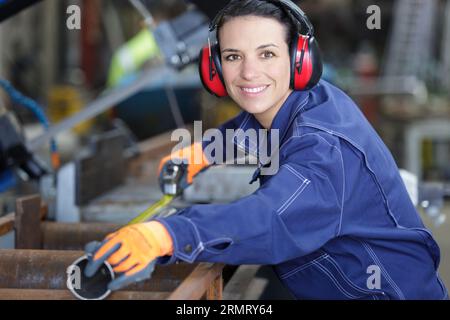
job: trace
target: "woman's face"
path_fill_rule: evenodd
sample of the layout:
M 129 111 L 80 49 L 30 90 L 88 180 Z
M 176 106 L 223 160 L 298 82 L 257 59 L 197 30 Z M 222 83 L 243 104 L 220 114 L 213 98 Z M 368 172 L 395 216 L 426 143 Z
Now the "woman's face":
M 290 76 L 290 66 L 289 49 L 285 39 L 286 30 L 284 26 L 275 19 L 255 16 L 234 17 L 225 23 L 219 30 L 219 34 L 223 75 L 227 91 L 231 98 L 244 110 L 254 115 L 264 128 L 269 128 L 275 115 L 292 90 L 289 88 Z

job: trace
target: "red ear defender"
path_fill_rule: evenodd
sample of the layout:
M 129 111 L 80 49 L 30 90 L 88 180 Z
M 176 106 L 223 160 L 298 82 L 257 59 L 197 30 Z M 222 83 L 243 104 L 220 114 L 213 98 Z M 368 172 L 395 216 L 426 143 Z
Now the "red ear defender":
M 291 55 L 291 88 L 295 90 L 304 90 L 309 89 L 316 85 L 322 74 L 322 65 L 320 52 L 316 40 L 311 36 L 299 35 L 292 48 Z
M 309 45 L 308 41 L 309 37 L 303 35 L 299 35 L 297 39 L 297 43 L 293 51 L 292 60 L 292 81 L 293 79 L 292 88 L 295 90 L 304 90 L 310 79 L 312 74 L 312 67 L 311 58 L 309 50 Z
M 216 95 L 218 97 L 224 97 L 228 95 L 223 81 L 222 81 L 220 61 L 217 61 L 217 57 L 215 57 L 213 52 L 210 52 L 210 48 L 207 44 L 207 46 L 203 47 L 200 53 L 199 66 L 199 74 L 204 87 L 212 94 Z M 217 49 L 212 46 L 211 51 Z M 219 64 L 217 67 L 217 62 Z

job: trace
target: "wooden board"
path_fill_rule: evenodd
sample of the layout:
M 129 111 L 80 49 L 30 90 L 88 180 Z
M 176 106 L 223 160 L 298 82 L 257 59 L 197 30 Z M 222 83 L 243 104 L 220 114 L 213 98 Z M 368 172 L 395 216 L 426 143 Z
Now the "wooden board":
M 220 264 L 200 263 L 193 271 L 168 298 L 170 300 L 197 300 L 202 298 L 207 293 L 207 298 L 214 299 L 221 299 L 221 290 L 222 292 L 221 284 L 215 283 L 215 281 L 221 281 L 221 276 L 224 265 Z M 214 292 L 219 293 L 214 296 Z M 220 293 L 217 291 L 220 290 Z

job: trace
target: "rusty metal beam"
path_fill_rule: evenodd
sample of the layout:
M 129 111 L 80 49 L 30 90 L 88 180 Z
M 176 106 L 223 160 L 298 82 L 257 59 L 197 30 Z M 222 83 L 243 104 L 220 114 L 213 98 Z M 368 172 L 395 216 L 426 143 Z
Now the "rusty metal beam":
M 207 292 L 207 298 L 214 298 L 221 299 L 221 293 L 216 296 L 213 292 L 221 289 L 221 283 L 218 288 L 217 283 L 213 283 L 220 277 L 221 279 L 222 272 L 224 265 L 222 264 L 217 264 L 203 263 L 198 265 L 179 287 L 167 298 L 170 300 L 197 300 L 202 298 Z
M 39 226 L 41 219 L 39 212 L 41 207 L 41 199 L 39 195 L 30 195 L 32 196 L 23 197 L 16 199 L 16 211 L 14 225 L 15 231 L 15 248 L 20 249 L 39 249 L 41 246 L 41 234 Z
M 59 250 L 83 250 L 86 243 L 95 240 L 102 240 L 105 236 L 121 227 L 121 224 L 97 223 L 68 223 L 40 222 L 45 217 L 47 210 L 47 206 L 43 204 L 38 196 L 30 196 L 17 199 L 17 213 L 12 213 L 0 218 L 0 236 L 4 235 L 12 231 L 16 231 L 16 249 L 36 249 Z M 39 215 L 35 214 L 40 211 Z
M 0 250 L 0 288 L 9 289 L 47 289 L 66 290 L 66 273 L 67 267 L 84 254 L 82 251 L 30 250 Z M 135 284 L 125 288 L 129 291 L 172 292 L 189 276 L 196 265 L 186 264 L 185 263 L 167 266 L 158 266 L 152 276 L 152 279 Z
M 66 287 L 66 269 L 76 259 L 84 253 L 79 251 L 16 250 L 0 250 L 0 299 L 11 294 L 11 299 L 15 297 L 31 297 L 40 290 L 47 294 L 48 298 L 55 297 L 64 298 L 69 292 Z M 163 295 L 170 292 L 166 297 L 173 300 L 187 300 L 200 299 L 205 296 L 210 299 L 220 299 L 222 295 L 222 286 L 221 273 L 223 268 L 222 264 L 203 264 L 194 265 L 182 263 L 168 266 L 158 266 L 153 274 L 152 279 L 129 286 L 124 290 L 131 292 L 144 292 Z M 6 289 L 20 289 L 25 291 L 17 292 Z M 137 293 L 129 293 L 130 298 L 136 297 Z M 149 296 L 141 295 L 143 299 L 152 298 Z M 119 297 L 126 298 L 125 294 Z
M 32 289 L 0 289 L 0 300 L 76 300 L 73 294 L 66 290 L 54 290 Z M 119 291 L 111 294 L 108 298 L 108 300 L 159 300 L 166 299 L 170 292 L 148 292 L 126 291 Z
M 0 282 L 0 288 L 15 288 L 38 289 L 64 289 L 66 278 L 66 268 L 78 257 L 82 255 L 82 252 L 64 251 L 58 252 L 34 250 L 0 250 Z
M 42 242 L 42 249 L 47 250 L 83 250 L 86 244 L 91 241 L 101 241 L 105 236 L 121 227 L 121 224 L 99 223 L 67 223 L 41 222 Z

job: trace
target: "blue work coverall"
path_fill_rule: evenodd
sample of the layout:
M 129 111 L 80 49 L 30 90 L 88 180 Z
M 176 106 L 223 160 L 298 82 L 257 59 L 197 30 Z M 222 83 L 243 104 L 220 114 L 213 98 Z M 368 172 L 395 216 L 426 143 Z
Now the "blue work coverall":
M 229 264 L 257 264 L 272 265 L 279 278 L 297 299 L 448 299 L 447 291 L 437 272 L 440 259 L 439 248 L 431 234 L 424 226 L 410 199 L 395 162 L 386 146 L 352 100 L 338 88 L 323 80 L 310 90 L 292 92 L 275 117 L 271 129 L 280 129 L 279 170 L 274 176 L 254 174 L 260 181 L 260 188 L 250 195 L 228 204 L 200 204 L 184 209 L 172 216 L 158 219 L 168 230 L 174 241 L 174 252 L 172 256 L 159 259 L 159 263 L 190 262 L 219 262 Z M 219 128 L 261 129 L 260 125 L 251 114 L 243 112 Z M 235 143 L 249 153 L 257 153 L 258 145 L 233 139 Z

